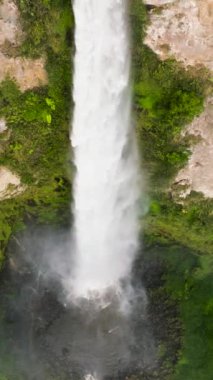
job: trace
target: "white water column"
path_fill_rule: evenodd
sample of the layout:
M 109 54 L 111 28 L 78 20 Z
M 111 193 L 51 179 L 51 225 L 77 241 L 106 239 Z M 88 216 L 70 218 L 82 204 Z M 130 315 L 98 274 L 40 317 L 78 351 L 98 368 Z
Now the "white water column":
M 138 159 L 131 114 L 130 58 L 127 7 L 127 0 L 74 0 L 74 11 L 76 27 L 75 34 L 75 40 L 76 48 L 73 98 L 75 105 L 71 139 L 73 148 L 76 168 L 76 174 L 74 188 L 74 227 L 75 261 L 73 277 L 71 281 L 72 292 L 78 297 L 87 297 L 92 294 L 102 293 L 109 287 L 119 287 L 120 281 L 129 276 L 138 245 L 138 202 L 139 194 Z

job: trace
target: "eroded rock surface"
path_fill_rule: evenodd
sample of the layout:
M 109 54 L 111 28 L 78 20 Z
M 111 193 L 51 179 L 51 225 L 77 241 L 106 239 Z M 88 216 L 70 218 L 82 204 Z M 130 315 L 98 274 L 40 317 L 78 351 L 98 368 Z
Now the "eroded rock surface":
M 150 48 L 156 52 L 161 59 L 174 58 L 183 64 L 185 68 L 190 66 L 199 67 L 205 67 L 210 70 L 213 70 L 213 0 L 146 0 L 144 3 L 160 7 L 160 11 L 150 10 L 150 24 L 147 31 L 145 42 Z M 179 172 L 172 187 L 172 191 L 179 195 L 180 198 L 185 198 L 192 190 L 203 193 L 207 197 L 213 197 L 213 111 L 212 98 L 209 97 L 206 102 L 204 112 L 198 117 L 185 129 L 184 134 L 191 136 L 193 141 L 191 148 L 192 154 L 186 167 Z
M 161 59 L 172 57 L 183 63 L 185 67 L 190 66 L 204 66 L 213 71 L 213 0 L 146 0 L 147 4 L 159 6 L 164 6 L 160 13 L 153 10 L 150 13 L 151 20 L 150 25 L 147 30 L 147 35 L 145 39 L 145 43 L 158 54 Z
M 191 123 L 185 130 L 184 134 L 192 137 L 198 142 L 191 147 L 192 154 L 186 167 L 179 172 L 175 180 L 174 188 L 179 186 L 180 190 L 179 196 L 183 198 L 187 196 L 192 190 L 203 193 L 206 197 L 213 198 L 213 97 L 209 97 L 206 102 L 204 112 Z
M 149 5 L 160 6 L 171 3 L 175 2 L 175 0 L 144 0 L 144 3 Z
M 0 134 L 5 132 L 7 129 L 6 120 L 4 118 L 0 118 Z
M 17 82 L 22 92 L 23 91 L 46 84 L 48 79 L 46 70 L 45 69 L 45 59 L 42 57 L 36 60 L 10 56 L 5 46 L 9 43 L 11 45 L 15 48 L 18 47 L 24 37 L 19 20 L 19 11 L 14 1 L 10 0 L 0 1 L 0 82 L 9 77 Z M 0 200 L 12 197 L 24 191 L 26 187 L 22 185 L 19 176 L 18 176 L 5 167 L 0 167 Z M 0 133 L 4 133 L 7 129 L 6 122 L 2 117 L 0 120 Z M 2 139 L 2 143 L 0 146 L 0 155 L 4 150 L 4 142 Z
M 4 80 L 8 76 L 13 79 L 17 81 L 21 90 L 24 91 L 31 88 L 41 86 L 47 83 L 47 75 L 44 69 L 44 59 L 42 58 L 34 60 L 33 59 L 19 58 L 20 57 L 15 58 L 6 56 L 0 52 L 0 81 Z
M 8 76 L 17 81 L 22 91 L 39 86 L 47 84 L 47 74 L 45 68 L 45 62 L 44 57 L 36 60 L 28 59 L 21 57 L 9 57 L 5 52 L 5 43 L 9 41 L 13 46 L 18 46 L 23 35 L 19 21 L 19 13 L 18 9 L 16 5 L 13 1 L 9 0 L 4 0 L 0 5 L 0 81 L 4 80 Z
M 13 1 L 9 0 L 4 0 L 0 5 L 0 45 L 2 45 L 7 41 L 11 42 L 13 44 L 18 45 L 19 43 L 20 37 L 22 34 L 21 29 L 19 23 L 19 15 L 18 10 L 16 5 Z
M 0 200 L 8 198 L 15 196 L 24 191 L 25 187 L 21 184 L 20 177 L 10 171 L 8 168 L 4 167 L 0 167 Z

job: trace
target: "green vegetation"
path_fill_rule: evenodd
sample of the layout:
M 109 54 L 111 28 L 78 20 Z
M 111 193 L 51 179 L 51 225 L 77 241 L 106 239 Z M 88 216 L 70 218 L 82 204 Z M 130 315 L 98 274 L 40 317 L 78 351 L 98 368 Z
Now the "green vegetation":
M 196 378 L 196 380 L 210 380 L 212 377 L 213 365 L 212 361 L 213 349 L 213 328 L 212 324 L 213 312 L 213 306 L 212 302 L 213 296 L 213 262 L 211 258 L 204 257 L 201 261 L 200 266 L 195 273 L 191 276 L 187 274 L 187 266 L 184 267 L 185 276 L 182 277 L 182 285 L 179 277 L 184 273 L 178 273 L 177 268 L 177 263 L 174 271 L 171 266 L 170 279 L 168 283 L 170 293 L 180 292 L 179 296 L 181 307 L 181 313 L 184 323 L 184 331 L 185 329 L 183 348 L 176 370 L 175 380 L 183 380 L 187 378 L 191 379 Z M 179 284 L 175 284 L 175 280 L 178 276 Z M 171 282 L 171 275 L 173 278 Z
M 213 240 L 211 231 L 212 215 L 212 201 L 204 199 L 201 194 L 192 193 L 182 205 L 176 203 L 168 190 L 171 179 L 187 160 L 189 155 L 188 146 L 188 141 L 181 136 L 181 132 L 185 125 L 202 111 L 204 96 L 210 85 L 207 73 L 203 71 L 197 72 L 186 71 L 173 61 L 169 60 L 163 62 L 159 60 L 155 53 L 143 44 L 144 33 L 148 20 L 145 6 L 140 1 L 136 0 L 130 9 L 133 33 L 132 43 L 133 57 L 134 103 L 138 139 L 142 154 L 145 169 L 149 175 L 151 202 L 149 215 L 145 219 L 145 233 L 151 239 L 162 241 L 175 241 L 204 253 L 211 253 Z
M 163 261 L 164 265 L 163 275 L 164 283 L 159 291 L 173 299 L 178 307 L 182 329 L 182 348 L 179 353 L 176 367 L 172 366 L 172 370 L 168 380 L 182 380 L 186 379 L 207 380 L 212 380 L 212 365 L 213 343 L 212 324 L 213 310 L 212 305 L 213 289 L 212 285 L 213 277 L 213 260 L 212 256 L 213 248 L 213 236 L 212 232 L 213 218 L 213 201 L 204 199 L 200 194 L 192 193 L 183 205 L 179 204 L 175 204 L 173 200 L 166 195 L 155 193 L 155 199 L 151 202 L 150 211 L 145 220 L 145 241 L 147 245 L 151 247 L 150 256 L 150 260 L 156 260 L 156 254 L 159 261 Z M 166 351 L 165 361 L 167 357 L 168 351 Z
M 138 139 L 143 158 L 144 166 L 150 176 L 150 192 L 151 199 L 149 212 L 143 221 L 145 246 L 149 246 L 145 254 L 151 262 L 162 262 L 164 267 L 161 287 L 152 291 L 150 296 L 155 298 L 164 293 L 165 307 L 169 301 L 168 297 L 174 301 L 178 308 L 182 335 L 182 347 L 177 356 L 172 357 L 168 347 L 162 342 L 159 348 L 162 357 L 163 375 L 158 376 L 164 380 L 212 380 L 213 330 L 212 322 L 213 312 L 212 302 L 213 292 L 213 236 L 212 232 L 213 218 L 213 201 L 205 198 L 200 194 L 194 192 L 181 204 L 177 204 L 168 189 L 172 178 L 176 173 L 178 169 L 182 167 L 189 157 L 188 142 L 181 137 L 182 128 L 202 111 L 204 97 L 210 86 L 208 75 L 204 70 L 199 72 L 185 71 L 175 62 L 171 60 L 161 62 L 149 48 L 143 45 L 144 31 L 148 21 L 145 6 L 136 0 L 131 7 L 131 12 L 133 31 L 133 66 L 134 88 L 134 105 Z M 175 339 L 170 331 L 170 339 Z
M 21 12 L 21 21 L 23 29 L 26 34 L 26 38 L 20 48 L 19 54 L 36 58 L 42 54 L 46 57 L 46 67 L 48 75 L 48 86 L 37 88 L 22 93 L 15 82 L 8 78 L 0 84 L 0 116 L 5 116 L 10 133 L 3 141 L 3 152 L 0 157 L 0 165 L 4 165 L 20 175 L 22 183 L 26 188 L 24 192 L 14 199 L 8 199 L 0 202 L 0 266 L 3 265 L 4 252 L 11 234 L 17 231 L 23 224 L 24 215 L 30 215 L 45 223 L 67 223 L 70 218 L 70 181 L 71 177 L 70 166 L 70 153 L 69 130 L 71 95 L 71 67 L 70 60 L 72 45 L 72 38 L 73 20 L 71 14 L 71 5 L 69 1 L 63 0 L 50 1 L 46 0 L 33 2 L 28 0 L 16 0 Z
M 202 111 L 205 89 L 207 85 L 206 78 L 203 73 L 199 76 L 189 72 L 185 72 L 176 62 L 169 60 L 161 62 L 153 51 L 143 44 L 144 32 L 147 22 L 147 18 L 145 6 L 141 2 L 136 0 L 131 8 L 131 14 L 133 30 L 132 46 L 133 54 L 134 101 L 135 112 L 137 123 L 137 133 L 143 156 L 147 170 L 154 185 L 159 185 L 167 183 L 169 178 L 174 175 L 176 171 L 186 163 L 189 155 L 187 141 L 184 141 L 180 134 L 183 127 Z
M 1 201 L 0 206 L 0 270 L 1 270 L 4 263 L 4 253 L 12 231 L 15 233 L 18 230 L 23 227 L 22 220 L 23 206 L 22 204 L 18 202 L 18 200 L 13 199 L 11 200 L 7 200 Z
M 213 260 L 211 256 L 200 256 L 198 252 L 190 250 L 182 246 L 167 241 L 167 245 L 159 244 L 155 247 L 151 246 L 145 250 L 146 260 L 154 260 L 159 262 L 159 264 L 164 266 L 161 286 L 157 289 L 153 290 L 150 296 L 151 298 L 158 297 L 163 293 L 167 304 L 170 302 L 166 296 L 172 298 L 176 304 L 179 310 L 180 320 L 182 327 L 182 348 L 177 357 L 178 361 L 176 367 L 167 361 L 169 356 L 174 364 L 174 359 L 169 351 L 169 347 L 165 347 L 162 354 L 164 359 L 162 363 L 165 372 L 164 373 L 162 379 L 177 380 L 193 379 L 200 380 L 212 380 L 213 330 L 212 322 L 213 314 L 213 305 L 212 301 L 213 295 Z M 176 321 L 174 318 L 172 328 L 168 327 L 171 331 L 171 335 L 170 339 L 176 339 L 175 334 L 175 327 Z
M 149 215 L 145 219 L 145 235 L 150 243 L 157 241 L 161 243 L 171 242 L 172 241 L 197 251 L 203 254 L 211 254 L 213 251 L 213 236 L 212 232 L 213 218 L 213 201 L 204 199 L 201 194 L 193 192 L 184 204 L 176 204 L 168 195 L 156 192 L 154 200 L 151 202 Z
M 69 114 L 67 105 L 65 100 L 61 106 L 61 98 L 57 99 L 54 95 L 50 97 L 48 89 L 40 89 L 21 93 L 12 81 L 7 80 L 0 85 L 0 105 L 1 109 L 0 113 L 6 117 L 8 126 L 12 131 L 11 136 L 5 149 L 4 155 L 0 160 L 1 164 L 9 166 L 21 175 L 23 183 L 28 184 L 35 184 L 39 185 L 45 183 L 49 176 L 60 176 L 63 174 L 62 169 L 66 161 L 66 150 L 63 148 L 67 145 L 68 135 L 68 129 L 67 127 Z
M 46 51 L 52 49 L 56 55 L 66 51 L 68 46 L 70 45 L 73 27 L 73 17 L 71 17 L 71 6 L 70 1 L 64 0 L 39 0 L 35 1 L 27 0 L 16 0 L 21 13 L 22 28 L 26 36 L 25 40 L 21 46 L 20 51 L 24 56 L 37 57 L 48 52 Z
M 175 171 L 186 163 L 188 156 L 187 146 L 186 142 L 181 141 L 180 133 L 184 125 L 191 120 L 202 111 L 203 105 L 203 96 L 200 90 L 200 87 L 194 79 L 190 80 L 189 75 L 182 74 L 182 71 L 171 62 L 158 63 L 151 79 L 151 72 L 147 75 L 143 74 L 144 78 L 135 87 L 135 106 L 139 116 L 138 129 L 138 133 L 142 148 L 144 159 L 152 164 L 149 166 L 152 175 L 154 175 L 155 181 L 164 175 L 164 180 L 173 175 Z M 147 54 L 153 55 L 148 49 Z

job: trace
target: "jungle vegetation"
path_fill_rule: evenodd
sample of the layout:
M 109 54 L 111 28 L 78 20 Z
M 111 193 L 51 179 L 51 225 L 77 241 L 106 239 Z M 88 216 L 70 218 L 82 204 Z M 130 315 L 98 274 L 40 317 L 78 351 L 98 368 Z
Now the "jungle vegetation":
M 133 28 L 133 67 L 134 89 L 134 104 L 138 141 L 141 148 L 143 162 L 149 176 L 149 193 L 151 198 L 149 212 L 142 222 L 144 229 L 144 255 L 149 262 L 156 260 L 164 266 L 161 286 L 157 289 L 151 289 L 150 298 L 158 298 L 161 293 L 169 295 L 170 299 L 167 303 L 174 301 L 178 307 L 181 326 L 181 345 L 175 366 L 174 357 L 169 359 L 169 348 L 161 345 L 159 355 L 165 357 L 162 366 L 164 370 L 158 374 L 156 378 L 174 380 L 210 380 L 213 372 L 211 357 L 213 353 L 213 326 L 211 321 L 213 316 L 212 299 L 213 261 L 212 257 L 213 247 L 213 203 L 212 199 L 205 199 L 202 194 L 192 192 L 183 203 L 178 202 L 168 189 L 178 169 L 184 166 L 190 154 L 189 142 L 181 137 L 181 131 L 187 123 L 202 112 L 204 99 L 211 86 L 208 73 L 203 70 L 190 70 L 186 71 L 176 62 L 172 60 L 161 62 L 151 50 L 143 44 L 144 33 L 148 22 L 146 8 L 138 1 L 134 1 L 130 8 Z M 173 330 L 177 321 L 170 321 Z M 173 338 L 175 340 L 175 332 Z

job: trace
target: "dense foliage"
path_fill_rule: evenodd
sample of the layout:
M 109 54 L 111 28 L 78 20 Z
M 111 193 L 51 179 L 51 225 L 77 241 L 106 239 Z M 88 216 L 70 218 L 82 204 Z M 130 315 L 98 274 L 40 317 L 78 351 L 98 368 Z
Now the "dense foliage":
M 147 19 L 145 7 L 139 2 L 135 1 L 131 8 L 131 14 L 133 29 L 132 45 L 133 55 L 134 102 L 137 124 L 137 131 L 147 169 L 154 183 L 167 181 L 176 171 L 186 163 L 189 155 L 187 141 L 184 141 L 180 134 L 183 127 L 202 111 L 206 83 L 204 75 L 196 75 L 190 71 L 186 72 L 175 61 L 169 60 L 163 62 L 158 59 L 155 53 L 143 44 L 144 32 L 147 23 Z
M 64 0 L 39 0 L 35 1 L 27 0 L 16 0 L 22 16 L 22 28 L 26 36 L 24 41 L 21 46 L 20 51 L 24 56 L 37 57 L 45 53 L 45 54 L 50 50 L 57 54 L 66 54 L 67 48 L 70 47 L 71 36 L 72 36 L 73 21 L 70 1 Z
M 23 225 L 22 220 L 24 215 L 33 215 L 42 222 L 63 223 L 69 220 L 70 214 L 69 204 L 70 198 L 70 181 L 71 175 L 69 133 L 71 94 L 70 88 L 71 84 L 71 69 L 70 59 L 72 47 L 72 37 L 73 23 L 70 2 L 62 0 L 50 1 L 31 1 L 19 0 L 18 4 L 21 12 L 21 19 L 22 27 L 25 33 L 25 40 L 16 53 L 36 57 L 41 54 L 46 57 L 46 67 L 48 75 L 48 86 L 21 92 L 16 83 L 9 78 L 0 83 L 0 115 L 6 118 L 9 131 L 1 135 L 3 151 L 0 158 L 0 164 L 8 167 L 21 176 L 21 180 L 26 189 L 24 193 L 13 199 L 6 199 L 0 203 L 0 263 L 3 263 L 3 254 L 10 235 Z
M 158 298 L 160 294 L 167 295 L 175 301 L 180 313 L 179 319 L 182 326 L 182 348 L 177 357 L 170 358 L 169 345 L 165 346 L 164 337 L 159 345 L 159 356 L 162 360 L 162 370 L 157 375 L 158 379 L 181 380 L 212 380 L 212 349 L 213 345 L 212 322 L 213 313 L 212 302 L 212 282 L 213 270 L 212 263 L 213 241 L 212 229 L 213 221 L 213 200 L 204 198 L 201 194 L 192 192 L 183 203 L 175 203 L 175 196 L 168 191 L 170 180 L 189 158 L 188 141 L 181 138 L 181 132 L 185 125 L 202 112 L 205 94 L 211 86 L 205 70 L 198 71 L 192 70 L 185 71 L 175 62 L 171 60 L 161 62 L 153 52 L 143 44 L 144 32 L 148 21 L 145 7 L 137 0 L 130 7 L 133 30 L 133 64 L 134 86 L 134 104 L 138 138 L 142 153 L 144 166 L 149 175 L 150 210 L 142 223 L 144 228 L 145 252 L 150 262 L 156 261 L 164 267 L 161 287 L 151 291 L 150 298 Z M 176 321 L 172 325 L 174 330 Z M 171 331 L 171 339 L 176 339 L 172 335 Z

